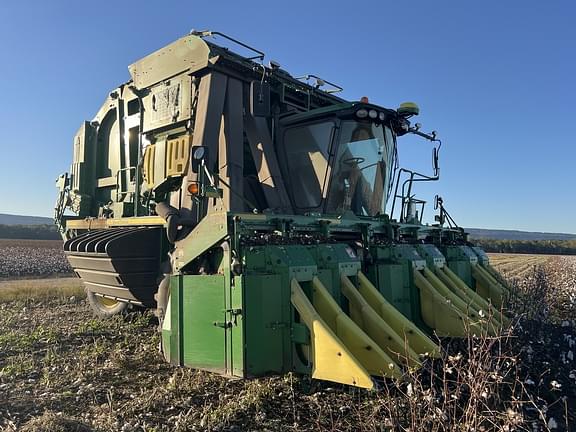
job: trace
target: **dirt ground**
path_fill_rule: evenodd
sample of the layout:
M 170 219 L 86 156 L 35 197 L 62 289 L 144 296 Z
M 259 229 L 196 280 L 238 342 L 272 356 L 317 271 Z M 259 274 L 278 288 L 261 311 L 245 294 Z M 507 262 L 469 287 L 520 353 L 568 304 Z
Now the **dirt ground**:
M 4 282 L 0 286 L 0 431 L 184 431 L 371 430 L 463 430 L 474 382 L 486 379 L 486 387 L 479 396 L 478 415 L 486 418 L 484 430 L 569 430 L 576 427 L 576 362 L 576 330 L 574 320 L 560 319 L 544 324 L 534 319 L 519 321 L 515 334 L 486 348 L 474 341 L 442 342 L 447 354 L 441 362 L 429 365 L 402 383 L 387 383 L 383 391 L 371 392 L 290 375 L 248 380 L 231 380 L 208 373 L 166 364 L 158 351 L 159 338 L 156 321 L 152 314 L 139 312 L 104 321 L 93 318 L 75 279 L 52 279 L 39 282 L 25 281 Z M 576 260 L 559 260 L 550 261 L 548 273 L 530 274 L 526 283 L 546 289 L 552 276 L 569 290 L 576 274 Z M 28 288 L 27 294 L 14 297 L 6 294 L 9 288 L 14 294 L 19 284 Z M 485 349 L 487 361 L 474 357 L 475 345 Z M 33 289 L 36 283 L 45 287 L 67 287 L 64 291 Z M 455 368 L 458 379 L 445 378 Z M 574 313 L 570 303 L 564 313 Z
M 150 313 L 134 313 L 128 317 L 103 321 L 91 318 L 91 312 L 80 296 L 65 298 L 0 303 L 0 427 L 4 430 L 75 430 L 123 431 L 222 430 L 255 430 L 266 424 L 267 430 L 299 430 L 298 423 L 303 421 L 303 429 L 314 429 L 320 422 L 315 418 L 301 418 L 313 414 L 309 410 L 294 412 L 294 393 L 299 392 L 301 398 L 316 398 L 314 389 L 318 386 L 329 391 L 336 391 L 321 383 L 303 383 L 290 376 L 247 381 L 231 380 L 208 373 L 167 365 L 158 352 L 159 339 L 154 318 Z M 352 403 L 358 390 L 345 388 L 343 396 Z M 309 388 L 304 393 L 298 390 L 303 384 Z

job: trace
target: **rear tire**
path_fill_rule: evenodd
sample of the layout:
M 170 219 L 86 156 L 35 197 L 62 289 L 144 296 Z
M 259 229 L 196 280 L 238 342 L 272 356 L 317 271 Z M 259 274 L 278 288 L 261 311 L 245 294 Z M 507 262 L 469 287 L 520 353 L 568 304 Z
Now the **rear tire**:
M 91 307 L 95 315 L 101 318 L 109 318 L 115 315 L 125 313 L 128 307 L 128 303 L 103 297 L 95 294 L 93 291 L 86 289 L 87 300 Z

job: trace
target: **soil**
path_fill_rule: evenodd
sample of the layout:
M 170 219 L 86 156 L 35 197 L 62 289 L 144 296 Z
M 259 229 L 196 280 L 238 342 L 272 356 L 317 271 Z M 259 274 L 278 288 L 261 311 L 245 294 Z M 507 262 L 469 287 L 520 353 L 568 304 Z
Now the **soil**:
M 136 312 L 104 321 L 94 318 L 81 295 L 27 298 L 0 302 L 0 431 L 189 431 L 368 430 L 467 430 L 466 422 L 475 381 L 485 379 L 488 390 L 477 415 L 487 419 L 478 430 L 569 430 L 576 427 L 576 329 L 569 285 L 561 294 L 556 290 L 554 296 L 563 306 L 558 315 L 551 316 L 550 307 L 522 317 L 511 335 L 485 349 L 490 360 L 483 366 L 472 362 L 480 345 L 474 340 L 442 341 L 446 354 L 443 360 L 428 364 L 420 371 L 412 374 L 402 383 L 385 382 L 381 391 L 372 392 L 313 380 L 291 374 L 250 380 L 232 380 L 205 372 L 171 366 L 164 361 L 158 350 L 159 338 L 156 320 L 151 312 Z M 551 276 L 541 272 L 533 274 L 527 284 L 548 292 Z M 446 379 L 442 371 L 460 367 L 457 374 L 463 381 Z M 566 264 L 555 262 L 552 275 L 557 278 Z M 547 294 L 543 294 L 540 303 L 546 303 Z

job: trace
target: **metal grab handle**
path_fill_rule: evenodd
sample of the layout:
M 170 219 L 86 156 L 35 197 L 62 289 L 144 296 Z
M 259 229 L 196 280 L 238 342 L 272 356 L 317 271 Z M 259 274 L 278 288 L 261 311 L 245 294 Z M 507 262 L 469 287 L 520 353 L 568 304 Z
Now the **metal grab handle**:
M 312 78 L 316 79 L 317 84 L 316 84 L 315 88 L 318 88 L 325 84 L 331 85 L 332 89 L 324 90 L 327 93 L 337 93 L 343 91 L 343 87 L 342 87 L 331 82 L 316 75 L 312 74 L 308 74 L 300 77 L 296 77 L 297 80 L 306 82 Z
M 252 60 L 257 59 L 263 60 L 265 56 L 265 53 L 254 48 L 223 33 L 206 30 L 207 31 L 199 31 L 191 30 L 190 34 L 201 37 L 208 37 L 218 35 L 241 46 L 260 55 L 248 58 L 248 60 Z

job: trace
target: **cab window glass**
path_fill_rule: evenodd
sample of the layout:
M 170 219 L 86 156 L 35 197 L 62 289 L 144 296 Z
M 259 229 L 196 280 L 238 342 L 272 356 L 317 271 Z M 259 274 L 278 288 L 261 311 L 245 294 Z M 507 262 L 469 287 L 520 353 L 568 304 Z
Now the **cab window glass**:
M 330 141 L 332 134 L 333 122 L 325 122 L 296 127 L 287 130 L 284 135 L 284 142 L 287 159 L 288 173 L 296 208 L 315 208 L 320 206 L 326 177 L 328 169 L 328 160 Z

